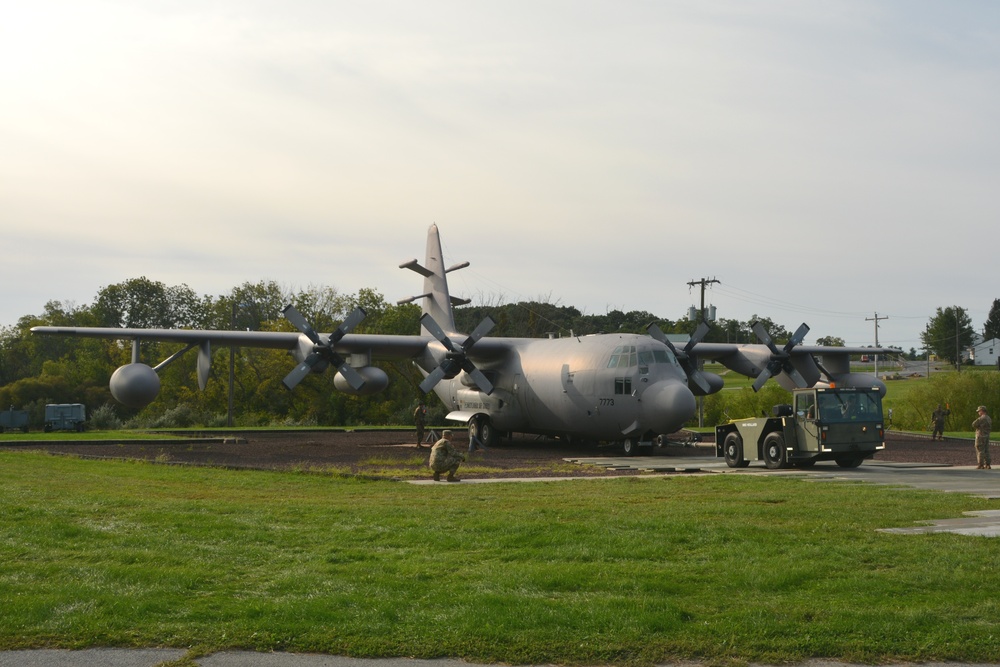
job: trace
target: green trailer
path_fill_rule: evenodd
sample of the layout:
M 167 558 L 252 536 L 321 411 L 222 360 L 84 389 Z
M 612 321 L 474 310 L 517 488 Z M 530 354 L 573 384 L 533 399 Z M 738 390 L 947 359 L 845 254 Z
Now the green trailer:
M 738 419 L 716 426 L 716 455 L 725 459 L 728 466 L 734 468 L 747 467 L 751 461 L 763 461 L 768 469 L 779 469 L 791 466 L 808 467 L 819 461 L 835 461 L 840 467 L 853 468 L 885 447 L 881 392 L 878 387 L 858 388 L 815 387 L 793 390 L 793 404 L 774 405 L 771 417 Z

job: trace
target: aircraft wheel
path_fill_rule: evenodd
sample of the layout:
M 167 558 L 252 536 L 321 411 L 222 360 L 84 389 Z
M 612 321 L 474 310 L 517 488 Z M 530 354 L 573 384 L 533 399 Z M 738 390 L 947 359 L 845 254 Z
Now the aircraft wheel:
M 485 447 L 489 448 L 493 447 L 497 444 L 498 436 L 496 430 L 488 417 L 483 416 L 479 418 L 479 433 L 478 437 Z
M 629 438 L 622 441 L 621 444 L 621 449 L 622 453 L 626 456 L 634 456 L 638 454 L 639 447 L 637 441 Z
M 487 415 L 476 415 L 469 420 L 468 426 L 470 435 L 475 437 L 487 448 L 497 445 L 498 436 L 497 432 L 492 423 Z
M 737 433 L 729 433 L 724 440 L 724 455 L 726 463 L 730 468 L 743 468 L 749 466 L 749 461 L 744 459 L 743 452 L 743 444 L 741 436 Z
M 781 433 L 775 432 L 766 436 L 763 445 L 765 466 L 769 469 L 780 469 L 786 467 L 786 450 L 784 438 Z
M 859 457 L 847 457 L 836 459 L 836 462 L 839 467 L 846 468 L 857 468 L 862 464 L 863 458 Z

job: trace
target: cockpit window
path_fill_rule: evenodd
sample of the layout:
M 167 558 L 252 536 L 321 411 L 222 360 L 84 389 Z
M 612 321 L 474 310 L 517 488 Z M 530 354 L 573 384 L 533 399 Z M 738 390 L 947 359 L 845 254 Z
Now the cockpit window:
M 607 367 L 610 368 L 624 368 L 638 365 L 638 356 L 635 346 L 617 346 L 612 354 Z
M 666 364 L 676 366 L 677 362 L 673 354 L 667 348 L 658 348 L 637 350 L 637 346 L 617 346 L 613 352 L 608 363 L 607 368 L 623 368 L 639 366 L 641 368 L 645 368 L 647 373 L 649 366 L 655 364 Z
M 653 352 L 655 363 L 662 363 L 676 366 L 678 363 L 672 352 L 668 349 L 654 349 Z

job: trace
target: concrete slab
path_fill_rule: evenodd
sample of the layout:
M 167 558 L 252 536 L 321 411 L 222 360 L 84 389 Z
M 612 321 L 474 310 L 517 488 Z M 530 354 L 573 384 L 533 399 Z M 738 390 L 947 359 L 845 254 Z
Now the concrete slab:
M 17 650 L 0 652 L 0 667 L 149 667 L 182 659 L 188 652 L 183 649 L 136 649 L 98 648 L 82 650 L 49 649 L 37 650 Z
M 769 470 L 759 463 L 740 469 L 729 468 L 724 461 L 713 456 L 703 456 L 652 464 L 643 457 L 584 457 L 565 460 L 583 465 L 594 465 L 618 469 L 623 466 L 654 474 L 757 474 L 795 476 L 818 482 L 829 481 L 851 481 L 871 483 L 891 487 L 928 489 L 949 493 L 961 493 L 991 499 L 1000 499 L 1000 475 L 990 470 L 979 470 L 972 466 L 954 466 L 932 463 L 900 463 L 884 461 L 867 461 L 857 468 L 841 468 L 833 462 L 821 462 L 810 468 L 796 468 L 781 470 Z M 943 532 L 990 537 L 1000 537 L 1000 513 L 986 512 L 964 519 L 944 520 L 908 529 L 891 529 L 886 531 L 907 534 Z
M 945 532 L 984 537 L 1000 537 L 1000 510 L 983 510 L 964 513 L 967 518 L 947 519 L 934 521 L 928 525 L 923 525 L 910 528 L 902 528 L 880 529 L 879 532 L 901 534 L 923 534 Z

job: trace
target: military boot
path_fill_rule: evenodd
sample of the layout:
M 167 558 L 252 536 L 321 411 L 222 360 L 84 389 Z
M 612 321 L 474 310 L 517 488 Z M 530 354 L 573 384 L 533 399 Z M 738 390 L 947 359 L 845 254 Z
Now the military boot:
M 441 481 L 440 476 L 440 472 L 434 472 L 433 475 L 433 480 L 437 482 Z

